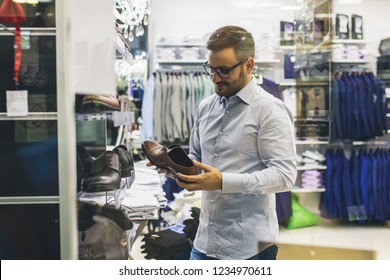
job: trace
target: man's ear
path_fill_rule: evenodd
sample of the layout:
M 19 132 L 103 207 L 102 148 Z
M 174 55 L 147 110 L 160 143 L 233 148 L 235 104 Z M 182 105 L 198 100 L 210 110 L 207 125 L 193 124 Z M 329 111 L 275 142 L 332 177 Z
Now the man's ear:
M 254 58 L 250 57 L 245 64 L 246 66 L 247 74 L 251 74 L 253 69 L 255 65 Z

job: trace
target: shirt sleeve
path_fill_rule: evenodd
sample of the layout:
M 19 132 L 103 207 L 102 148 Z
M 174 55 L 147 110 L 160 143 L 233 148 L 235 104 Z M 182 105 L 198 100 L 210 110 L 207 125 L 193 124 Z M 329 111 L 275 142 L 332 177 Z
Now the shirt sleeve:
M 297 175 L 296 156 L 295 137 L 292 114 L 282 103 L 275 103 L 269 113 L 261 122 L 261 127 L 257 139 L 257 145 L 258 155 L 265 168 L 260 169 L 251 173 L 240 174 L 228 172 L 222 172 L 222 193 L 262 193 L 260 194 L 291 191 L 295 183 Z

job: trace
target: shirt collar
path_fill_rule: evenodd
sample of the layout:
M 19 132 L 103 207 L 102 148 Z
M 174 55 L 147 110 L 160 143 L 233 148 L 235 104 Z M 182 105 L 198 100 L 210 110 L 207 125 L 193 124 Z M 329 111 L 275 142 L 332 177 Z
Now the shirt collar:
M 252 100 L 255 93 L 257 92 L 258 86 L 255 79 L 252 78 L 250 82 L 235 95 L 241 99 L 241 100 L 247 104 L 250 104 L 251 100 Z
M 235 96 L 239 98 L 244 102 L 247 104 L 250 104 L 250 102 L 252 99 L 255 93 L 258 86 L 255 79 L 252 78 L 250 82 L 239 91 Z M 228 102 L 228 99 L 225 97 L 224 96 L 220 96 L 219 99 L 219 103 L 223 103 Z

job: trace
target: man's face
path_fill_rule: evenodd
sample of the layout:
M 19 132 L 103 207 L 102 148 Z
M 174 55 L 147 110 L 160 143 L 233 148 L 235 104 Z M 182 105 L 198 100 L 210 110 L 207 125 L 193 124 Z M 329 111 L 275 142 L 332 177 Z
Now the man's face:
M 239 65 L 229 72 L 228 77 L 221 77 L 216 71 L 212 76 L 212 80 L 216 87 L 216 93 L 220 96 L 224 96 L 229 97 L 234 95 L 244 87 L 250 79 L 250 75 L 246 74 L 245 67 L 246 61 Z M 237 60 L 236 56 L 232 48 L 227 48 L 220 51 L 214 52 L 209 52 L 208 59 L 208 64 L 214 68 L 229 68 L 241 62 Z

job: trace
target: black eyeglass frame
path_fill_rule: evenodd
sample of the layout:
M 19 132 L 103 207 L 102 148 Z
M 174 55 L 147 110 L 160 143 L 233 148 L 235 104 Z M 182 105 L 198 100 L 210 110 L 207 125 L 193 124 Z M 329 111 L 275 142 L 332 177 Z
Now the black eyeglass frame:
M 222 78 L 227 78 L 229 77 L 229 73 L 235 69 L 237 67 L 241 65 L 247 61 L 247 59 L 244 60 L 236 64 L 231 67 L 219 67 L 215 68 L 208 64 L 208 61 L 206 61 L 203 65 L 204 68 L 207 73 L 212 76 L 216 73 Z M 222 71 L 224 72 L 221 72 Z

